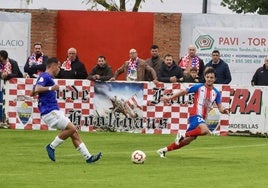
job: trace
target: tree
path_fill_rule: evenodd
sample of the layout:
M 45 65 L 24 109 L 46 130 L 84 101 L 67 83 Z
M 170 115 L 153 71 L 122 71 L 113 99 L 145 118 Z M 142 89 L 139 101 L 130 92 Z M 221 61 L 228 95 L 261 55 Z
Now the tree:
M 231 10 L 237 13 L 255 13 L 263 15 L 267 15 L 268 13 L 268 1 L 266 0 L 222 0 L 221 5 L 225 7 L 227 7 Z
M 111 11 L 127 11 L 126 6 L 128 4 L 133 7 L 131 8 L 132 12 L 138 12 L 139 8 L 141 7 L 141 3 L 147 1 L 145 0 L 85 0 L 87 4 L 91 3 L 92 5 L 90 9 L 91 10 L 96 9 L 97 6 L 100 5 L 106 9 L 106 10 Z M 164 0 L 160 0 L 161 2 Z

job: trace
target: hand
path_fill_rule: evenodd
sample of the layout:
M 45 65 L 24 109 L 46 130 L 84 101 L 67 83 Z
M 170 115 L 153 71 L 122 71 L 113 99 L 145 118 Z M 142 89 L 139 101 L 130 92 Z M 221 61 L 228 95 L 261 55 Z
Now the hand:
M 160 98 L 160 101 L 167 102 L 171 99 L 171 98 L 167 96 L 164 96 Z
M 3 72 L 1 76 L 3 78 L 1 79 L 6 79 L 8 75 L 8 73 L 7 72 Z
M 177 80 L 176 76 L 172 76 L 174 77 L 170 77 L 170 82 L 172 83 L 177 82 Z
M 229 113 L 229 108 L 223 108 L 221 112 L 223 114 L 228 114 L 229 116 L 230 111 Z
M 111 77 L 109 81 L 115 81 L 115 78 L 113 76 L 112 79 Z

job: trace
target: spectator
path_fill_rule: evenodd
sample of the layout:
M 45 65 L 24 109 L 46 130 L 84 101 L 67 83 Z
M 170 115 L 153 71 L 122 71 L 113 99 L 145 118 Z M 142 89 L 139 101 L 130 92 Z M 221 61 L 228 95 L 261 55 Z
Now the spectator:
M 1 79 L 6 80 L 8 80 L 12 78 L 22 78 L 23 76 L 23 75 L 20 70 L 18 64 L 15 60 L 8 58 L 8 52 L 4 50 L 1 50 L 0 53 L 0 73 Z
M 188 76 L 189 75 L 184 75 L 182 76 L 184 77 L 180 78 L 180 82 L 194 83 L 198 83 L 200 82 L 199 79 L 198 75 L 198 71 L 196 67 L 191 67 L 190 71 L 190 75 Z
M 107 64 L 106 59 L 104 56 L 99 56 L 98 59 L 97 64 L 91 71 L 88 76 L 88 79 L 91 80 L 107 81 L 108 80 L 113 76 L 112 68 Z
M 156 45 L 152 45 L 150 50 L 151 54 L 151 57 L 144 62 L 150 65 L 155 71 L 157 75 L 160 70 L 161 66 L 164 61 L 159 55 L 159 47 Z M 145 71 L 145 80 L 148 81 L 153 81 L 153 77 L 152 76 L 150 73 L 151 72 Z
M 189 76 L 190 72 L 190 68 L 192 67 L 196 67 L 198 71 L 198 75 L 200 78 L 204 76 L 202 75 L 204 70 L 204 63 L 202 59 L 197 56 L 196 52 L 196 48 L 195 46 L 191 44 L 188 48 L 188 54 L 187 54 L 180 59 L 178 64 L 182 69 L 185 75 Z
M 42 51 L 42 44 L 38 42 L 34 44 L 34 51 L 32 55 L 28 57 L 27 61 L 26 62 L 24 67 L 24 71 L 29 77 L 33 78 L 37 78 L 40 73 L 44 72 L 46 68 L 46 64 L 48 57 L 49 56 L 44 55 L 44 53 Z
M 72 48 L 68 49 L 68 51 L 67 60 L 62 63 L 60 72 L 57 77 L 57 78 L 68 79 L 86 79 L 87 77 L 87 73 L 86 69 L 84 65 L 79 59 L 77 55 L 77 51 L 75 48 Z
M 253 76 L 252 81 L 251 79 L 251 84 L 252 86 L 259 85 L 264 86 L 268 86 L 268 56 L 266 56 L 264 60 L 264 62 L 263 66 L 258 68 Z
M 157 77 L 156 73 L 152 67 L 145 63 L 145 61 L 139 58 L 136 50 L 135 49 L 131 49 L 129 52 L 130 55 L 130 59 L 124 63 L 121 67 L 116 70 L 114 75 L 115 76 L 110 79 L 112 81 L 116 80 L 118 76 L 122 73 L 125 73 L 125 80 L 128 81 L 145 81 L 145 70 L 149 71 L 152 74 L 154 83 L 157 83 Z
M 230 70 L 228 64 L 223 61 L 220 57 L 220 52 L 218 50 L 214 50 L 212 53 L 212 60 L 205 65 L 205 69 L 207 67 L 213 67 L 215 70 L 217 78 L 215 82 L 215 84 L 229 84 L 231 81 L 232 80 Z
M 173 61 L 173 56 L 169 54 L 166 54 L 164 58 L 164 63 L 162 63 L 161 68 L 158 74 L 158 80 L 162 82 L 170 83 L 179 82 L 179 79 L 183 77 L 183 73 L 182 69 L 178 66 L 176 64 L 174 60 Z

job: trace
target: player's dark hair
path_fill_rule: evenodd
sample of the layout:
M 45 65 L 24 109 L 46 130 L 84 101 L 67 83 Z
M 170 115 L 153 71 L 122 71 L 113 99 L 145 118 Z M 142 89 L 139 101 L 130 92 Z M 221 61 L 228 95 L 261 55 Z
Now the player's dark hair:
M 50 67 L 52 64 L 57 63 L 57 65 L 59 61 L 58 60 L 56 57 L 51 57 L 50 59 L 49 57 L 46 63 L 46 67 Z
M 215 75 L 216 78 L 216 73 L 214 68 L 212 67 L 207 67 L 204 71 L 204 76 L 206 76 L 206 75 L 211 73 Z

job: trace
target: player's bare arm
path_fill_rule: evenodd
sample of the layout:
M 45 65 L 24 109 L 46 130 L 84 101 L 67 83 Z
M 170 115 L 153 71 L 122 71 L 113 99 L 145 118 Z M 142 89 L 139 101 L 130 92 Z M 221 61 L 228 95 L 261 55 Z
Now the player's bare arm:
M 50 86 L 46 86 L 36 85 L 34 92 L 35 94 L 44 92 L 51 91 L 59 90 L 59 86 L 55 84 L 56 85 Z
M 177 97 L 182 96 L 188 93 L 187 92 L 185 89 L 180 89 L 180 90 L 176 92 L 172 95 L 168 96 L 164 96 L 159 99 L 162 101 L 167 102 L 172 99 Z

